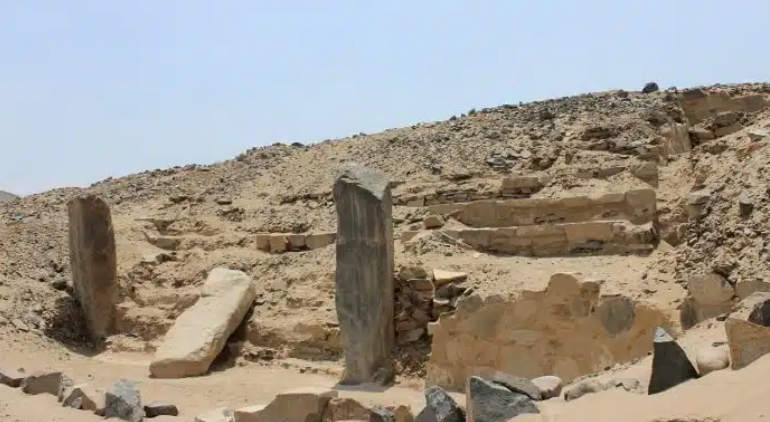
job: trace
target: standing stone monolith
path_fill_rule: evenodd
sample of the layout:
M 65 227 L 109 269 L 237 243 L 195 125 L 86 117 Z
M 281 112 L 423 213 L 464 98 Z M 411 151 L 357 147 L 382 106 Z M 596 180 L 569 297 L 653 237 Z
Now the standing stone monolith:
M 73 279 L 73 290 L 84 312 L 87 327 L 93 341 L 98 344 L 109 334 L 113 324 L 115 307 L 118 297 L 116 273 L 117 272 L 115 239 L 109 206 L 101 198 L 91 195 L 74 198 L 68 205 L 70 261 Z
M 653 342 L 653 355 L 651 375 L 648 390 L 649 395 L 660 393 L 689 380 L 699 378 L 698 373 L 686 354 L 673 337 L 659 326 L 656 330 Z
M 354 164 L 343 167 L 339 173 L 333 188 L 338 220 L 336 246 L 336 306 L 345 357 L 345 376 L 342 382 L 346 384 L 357 384 L 374 381 L 379 370 L 389 368 L 389 359 L 394 341 L 394 270 L 392 208 L 392 200 L 389 180 L 381 172 Z

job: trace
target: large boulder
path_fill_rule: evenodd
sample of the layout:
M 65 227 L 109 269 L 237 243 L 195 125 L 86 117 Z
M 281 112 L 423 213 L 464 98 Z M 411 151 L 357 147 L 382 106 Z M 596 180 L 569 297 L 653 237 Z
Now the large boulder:
M 648 388 L 648 394 L 655 394 L 666 390 L 689 380 L 698 378 L 699 376 L 695 368 L 690 361 L 685 352 L 673 338 L 663 328 L 659 327 L 656 330 L 653 345 L 653 356 L 651 376 Z
M 135 383 L 122 379 L 115 383 L 111 390 L 106 393 L 104 414 L 105 418 L 119 419 L 128 422 L 143 422 L 145 414 L 141 401 L 141 395 Z
M 418 416 L 418 422 L 465 422 L 466 418 L 465 412 L 447 392 L 438 386 L 432 386 L 425 389 L 424 393 L 426 402 L 426 407 Z
M 70 262 L 75 294 L 86 318 L 86 325 L 93 341 L 99 344 L 111 331 L 114 323 L 115 307 L 118 301 L 117 268 L 116 249 L 112 221 L 109 206 L 101 199 L 92 195 L 74 198 L 68 205 Z
M 336 246 L 336 307 L 345 358 L 345 384 L 356 384 L 373 381 L 379 369 L 389 366 L 389 359 L 394 342 L 394 266 L 393 243 L 392 202 L 390 183 L 383 173 L 357 165 L 349 165 L 342 168 L 335 182 L 333 190 L 338 218 Z
M 539 414 L 540 412 L 535 402 L 527 395 L 514 392 L 503 386 L 479 377 L 474 376 L 469 378 L 466 387 L 466 396 L 467 418 L 468 422 L 506 422 L 512 418 L 524 414 Z
M 61 382 L 63 375 L 61 372 L 55 371 L 37 371 L 25 378 L 21 384 L 21 388 L 24 393 L 32 395 L 45 394 L 50 394 L 59 397 Z
M 307 387 L 293 390 L 279 394 L 275 397 L 273 401 L 259 411 L 255 418 L 248 421 L 259 422 L 322 422 L 325 411 L 330 401 L 338 396 L 338 392 L 335 390 L 317 387 Z
M 222 268 L 215 268 L 210 273 L 204 284 L 202 293 L 198 301 L 179 316 L 165 337 L 150 365 L 151 376 L 158 378 L 180 378 L 205 374 L 214 360 L 224 347 L 228 338 L 242 321 L 255 299 L 255 292 L 251 278 L 243 272 Z

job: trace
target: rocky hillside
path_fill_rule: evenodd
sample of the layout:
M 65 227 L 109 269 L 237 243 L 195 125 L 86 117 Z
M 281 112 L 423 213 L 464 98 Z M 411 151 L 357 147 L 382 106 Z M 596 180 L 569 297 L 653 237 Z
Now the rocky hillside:
M 114 349 L 152 350 L 176 317 L 194 302 L 207 272 L 220 264 L 245 271 L 258 281 L 259 295 L 244 334 L 253 345 L 304 358 L 338 358 L 339 343 L 334 306 L 334 247 L 271 254 L 258 244 L 258 233 L 277 233 L 301 235 L 335 233 L 336 219 L 331 189 L 338 165 L 353 161 L 384 171 L 393 181 L 395 236 L 425 227 L 429 203 L 460 202 L 492 196 L 506 177 L 532 176 L 536 185 L 514 189 L 519 197 L 550 198 L 623 192 L 648 187 L 657 190 L 656 232 L 671 247 L 645 260 L 595 257 L 534 259 L 480 254 L 439 235 L 421 236 L 407 245 L 397 240 L 396 264 L 420 262 L 432 267 L 469 272 L 471 288 L 512 291 L 547 281 L 551 273 L 565 269 L 597 273 L 644 300 L 651 300 L 676 315 L 683 309 L 687 279 L 692 272 L 716 271 L 742 292 L 765 288 L 762 277 L 769 256 L 768 233 L 762 223 L 770 210 L 770 177 L 762 169 L 770 160 L 765 145 L 768 139 L 770 84 L 749 84 L 648 92 L 611 91 L 525 104 L 479 109 L 441 121 L 305 145 L 277 145 L 249 150 L 232 160 L 210 165 L 190 165 L 101 181 L 86 189 L 59 189 L 0 204 L 0 333 L 36 332 L 67 342 L 82 342 L 80 317 L 70 294 L 66 203 L 77 194 L 97 194 L 111 204 L 116 231 L 122 296 L 117 335 L 112 340 Z
M 13 194 L 12 193 L 0 190 L 0 202 L 4 202 L 13 200 L 14 199 L 18 198 L 18 196 Z

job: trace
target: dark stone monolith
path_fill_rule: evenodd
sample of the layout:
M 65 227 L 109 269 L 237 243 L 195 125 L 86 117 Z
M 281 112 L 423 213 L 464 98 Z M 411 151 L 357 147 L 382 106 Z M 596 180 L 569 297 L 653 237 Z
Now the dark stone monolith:
M 117 269 L 116 258 L 116 248 L 110 210 L 108 205 L 98 197 L 90 195 L 73 199 L 68 205 L 70 259 L 74 292 L 83 310 L 88 330 L 93 341 L 98 344 L 109 334 L 113 324 L 115 307 L 118 297 L 116 273 Z
M 695 368 L 690 361 L 685 352 L 673 338 L 663 328 L 659 327 L 656 329 L 653 346 L 653 356 L 651 376 L 648 388 L 648 394 L 655 394 L 669 389 L 675 386 L 691 379 L 695 379 L 699 377 Z
M 335 182 L 333 190 L 338 219 L 336 245 L 336 306 L 345 358 L 345 376 L 342 382 L 346 384 L 358 384 L 373 381 L 378 370 L 389 367 L 389 358 L 394 342 L 393 314 L 394 310 L 394 258 L 393 253 L 392 198 L 388 179 L 381 172 L 357 165 L 349 165 L 342 168 Z

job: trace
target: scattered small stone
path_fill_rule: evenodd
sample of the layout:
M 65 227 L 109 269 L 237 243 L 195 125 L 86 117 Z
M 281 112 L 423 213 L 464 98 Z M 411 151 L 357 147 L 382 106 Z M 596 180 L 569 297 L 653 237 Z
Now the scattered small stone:
M 539 390 L 543 400 L 547 400 L 551 398 L 559 397 L 563 388 L 563 380 L 559 377 L 550 375 L 548 376 L 543 376 L 530 380 Z
M 150 418 L 161 416 L 178 416 L 179 412 L 177 407 L 174 405 L 166 402 L 162 402 L 156 401 L 144 406 L 145 417 Z
M 12 319 L 11 322 L 14 327 L 20 331 L 27 332 L 30 330 L 29 326 L 26 324 L 20 319 L 16 318 L 17 319 Z
M 383 407 L 379 406 L 374 406 L 369 413 L 369 422 L 395 422 L 395 416 L 394 412 Z
M 51 283 L 52 288 L 56 290 L 63 291 L 72 291 L 72 283 L 70 279 L 63 277 L 59 277 L 61 278 L 54 279 Z
M 221 206 L 230 205 L 233 203 L 232 199 L 228 198 L 220 198 L 216 199 L 216 204 Z
M 115 418 L 130 422 L 141 422 L 144 417 L 144 410 L 141 404 L 141 395 L 135 383 L 122 379 L 115 383 L 111 391 L 106 392 L 105 413 L 105 418 Z
M 746 217 L 752 213 L 754 206 L 752 199 L 746 194 L 741 194 L 738 199 L 739 205 L 739 211 L 741 216 Z
M 729 365 L 729 351 L 723 346 L 713 347 L 715 346 L 708 346 L 697 349 L 696 358 L 696 366 L 701 377 L 718 370 L 726 369 Z
M 36 395 L 46 393 L 54 396 L 58 396 L 62 376 L 62 372 L 55 372 L 37 371 L 23 380 L 21 386 L 22 391 L 27 394 Z
M 467 381 L 466 392 L 468 422 L 505 422 L 517 416 L 524 414 L 539 414 L 540 412 L 534 401 L 526 395 L 517 393 L 495 383 L 473 376 Z
M 433 278 L 435 286 L 438 287 L 448 283 L 456 283 L 463 282 L 468 279 L 468 274 L 464 272 L 449 271 L 437 269 L 433 269 Z
M 656 330 L 653 345 L 653 355 L 652 368 L 648 391 L 650 395 L 664 391 L 689 380 L 698 378 L 698 374 L 685 352 L 673 338 L 663 328 L 659 327 Z
M 195 417 L 194 422 L 235 422 L 235 412 L 231 409 L 227 407 L 222 407 L 220 408 L 214 409 L 206 412 Z
M 436 215 L 429 215 L 423 220 L 423 225 L 425 229 L 432 229 L 441 228 L 445 223 L 443 217 Z
M 754 129 L 750 129 L 746 132 L 750 140 L 755 142 L 763 140 L 769 137 L 770 135 L 767 131 L 763 130 L 764 129 L 752 128 Z

